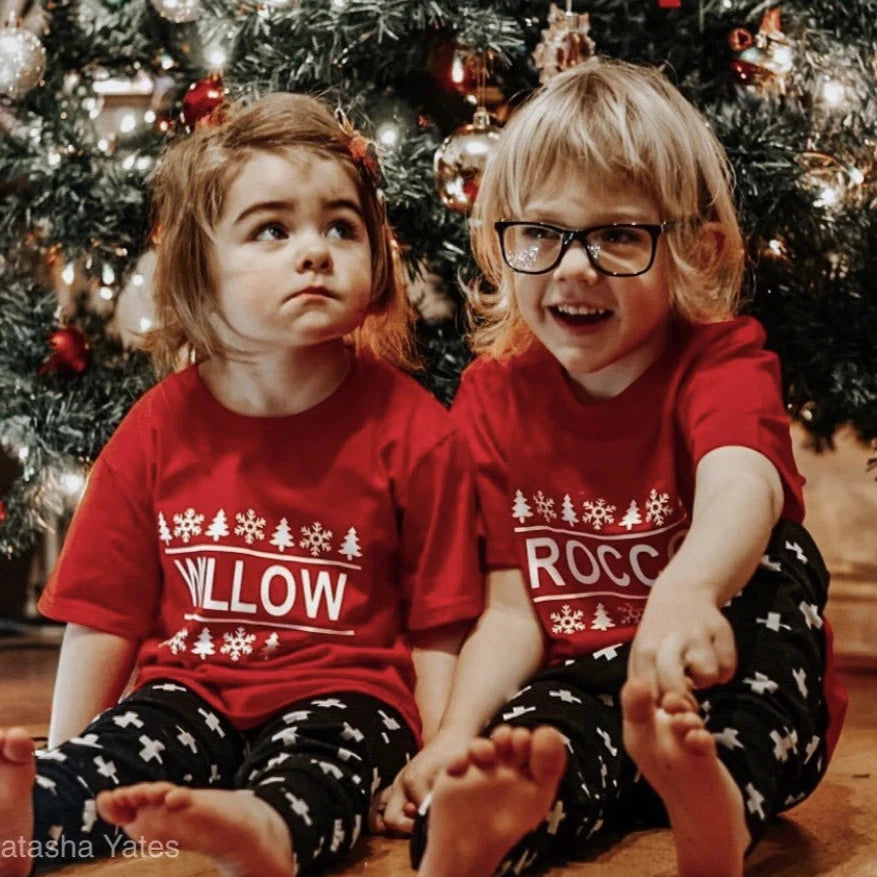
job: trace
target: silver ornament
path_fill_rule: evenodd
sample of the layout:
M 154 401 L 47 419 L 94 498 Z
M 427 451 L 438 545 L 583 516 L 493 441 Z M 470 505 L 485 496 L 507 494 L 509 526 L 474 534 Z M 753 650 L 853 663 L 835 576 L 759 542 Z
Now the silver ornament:
M 434 162 L 437 190 L 444 205 L 450 209 L 462 213 L 469 213 L 477 195 L 483 173 L 489 159 L 494 152 L 501 132 L 500 128 L 491 124 L 489 114 L 482 106 L 475 111 L 472 124 L 462 126 L 445 139 L 436 152 Z
M 46 52 L 38 38 L 30 31 L 19 26 L 13 15 L 8 22 L 0 28 L 0 95 L 16 100 L 22 97 L 41 81 L 46 65 Z
M 195 21 L 198 17 L 200 10 L 200 0 L 151 0 L 152 5 L 162 17 L 174 23 L 182 23 Z

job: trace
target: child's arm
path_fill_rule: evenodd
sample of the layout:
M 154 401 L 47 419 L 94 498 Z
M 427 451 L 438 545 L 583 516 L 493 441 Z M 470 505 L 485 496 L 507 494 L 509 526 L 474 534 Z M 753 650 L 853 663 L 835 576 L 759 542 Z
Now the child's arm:
M 436 734 L 450 693 L 457 657 L 466 634 L 472 625 L 469 620 L 427 630 L 409 632 L 409 638 L 412 649 L 412 658 L 416 672 L 415 699 L 421 719 L 423 741 L 428 744 Z
M 436 775 L 451 759 L 463 753 L 471 740 L 495 713 L 541 665 L 544 651 L 542 629 L 529 597 L 522 574 L 517 568 L 489 572 L 486 584 L 486 607 L 463 646 L 456 664 L 450 697 L 437 734 L 399 774 L 390 792 L 384 816 L 384 824 L 392 830 L 406 832 L 412 828 L 412 819 L 405 812 L 406 801 L 418 805 L 431 787 Z
M 67 625 L 63 639 L 54 689 L 48 745 L 53 747 L 79 734 L 96 715 L 116 702 L 123 691 L 132 671 L 138 642 L 71 623 Z
M 783 488 L 777 469 L 763 454 L 745 447 L 729 446 L 715 449 L 704 455 L 697 467 L 691 526 L 679 550 L 655 582 L 632 646 L 628 676 L 644 679 L 658 696 L 671 691 L 686 693 L 690 687 L 703 688 L 730 680 L 737 666 L 733 631 L 720 609 L 745 586 L 756 568 L 783 507 Z

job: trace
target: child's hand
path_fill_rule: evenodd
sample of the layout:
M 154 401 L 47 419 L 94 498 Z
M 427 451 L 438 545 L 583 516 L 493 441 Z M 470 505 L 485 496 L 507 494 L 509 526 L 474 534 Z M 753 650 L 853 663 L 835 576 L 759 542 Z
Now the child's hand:
M 391 787 L 384 792 L 378 810 L 385 804 L 383 811 L 372 822 L 377 825 L 377 833 L 393 833 L 410 834 L 418 807 L 431 789 L 439 772 L 445 768 L 466 759 L 471 736 L 449 730 L 440 732 L 399 773 Z
M 628 668 L 628 677 L 641 679 L 649 685 L 658 700 L 669 691 L 688 696 L 690 689 L 706 688 L 729 681 L 735 672 L 737 661 L 735 641 L 731 626 L 717 607 L 706 598 L 701 599 L 687 594 L 684 600 L 665 596 L 659 591 L 653 591 L 632 644 Z

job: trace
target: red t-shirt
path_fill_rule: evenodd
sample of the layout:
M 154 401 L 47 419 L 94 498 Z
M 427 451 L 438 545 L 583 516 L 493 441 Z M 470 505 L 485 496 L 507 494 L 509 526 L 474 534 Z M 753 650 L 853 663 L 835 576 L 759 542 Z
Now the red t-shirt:
M 690 523 L 697 464 L 706 453 L 721 446 L 738 445 L 754 449 L 770 459 L 781 477 L 785 498 L 782 517 L 799 522 L 803 520 L 802 480 L 793 458 L 787 416 L 783 406 L 777 357 L 763 348 L 764 332 L 752 318 L 740 318 L 721 323 L 675 326 L 668 349 L 637 380 L 616 397 L 584 403 L 575 395 L 566 372 L 541 344 L 509 360 L 478 359 L 466 370 L 451 412 L 467 435 L 474 458 L 488 569 L 520 567 L 545 633 L 548 663 L 591 652 L 608 651 L 632 639 L 654 581 L 681 544 Z
M 136 684 L 167 677 L 191 687 L 243 729 L 263 722 L 294 699 L 348 690 L 372 694 L 398 709 L 416 732 L 420 725 L 413 697 L 414 671 L 404 633 L 475 618 L 484 606 L 477 556 L 474 491 L 468 450 L 444 408 L 413 380 L 373 357 L 360 356 L 342 385 L 327 399 L 303 413 L 280 417 L 247 417 L 229 411 L 210 394 L 194 366 L 167 378 L 139 399 L 100 455 L 39 608 L 48 617 L 139 640 Z

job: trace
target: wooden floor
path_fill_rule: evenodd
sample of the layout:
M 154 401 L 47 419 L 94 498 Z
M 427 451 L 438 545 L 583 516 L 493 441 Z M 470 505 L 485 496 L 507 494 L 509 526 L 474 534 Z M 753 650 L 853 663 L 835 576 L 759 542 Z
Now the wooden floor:
M 768 877 L 877 877 L 877 673 L 848 671 L 843 676 L 852 700 L 848 721 L 826 779 L 814 795 L 774 825 L 747 864 L 746 875 Z M 0 640 L 0 725 L 23 724 L 37 737 L 45 735 L 57 649 L 50 642 L 12 637 Z M 552 870 L 551 877 L 673 877 L 674 863 L 671 840 L 667 830 L 651 830 L 630 835 L 603 849 L 596 849 L 589 860 Z M 55 872 L 70 877 L 148 877 L 155 874 L 170 877 L 211 877 L 217 873 L 206 859 L 192 854 L 182 854 L 176 859 L 121 858 L 65 868 Z M 397 877 L 411 875 L 405 841 L 368 837 L 346 868 L 334 874 Z

